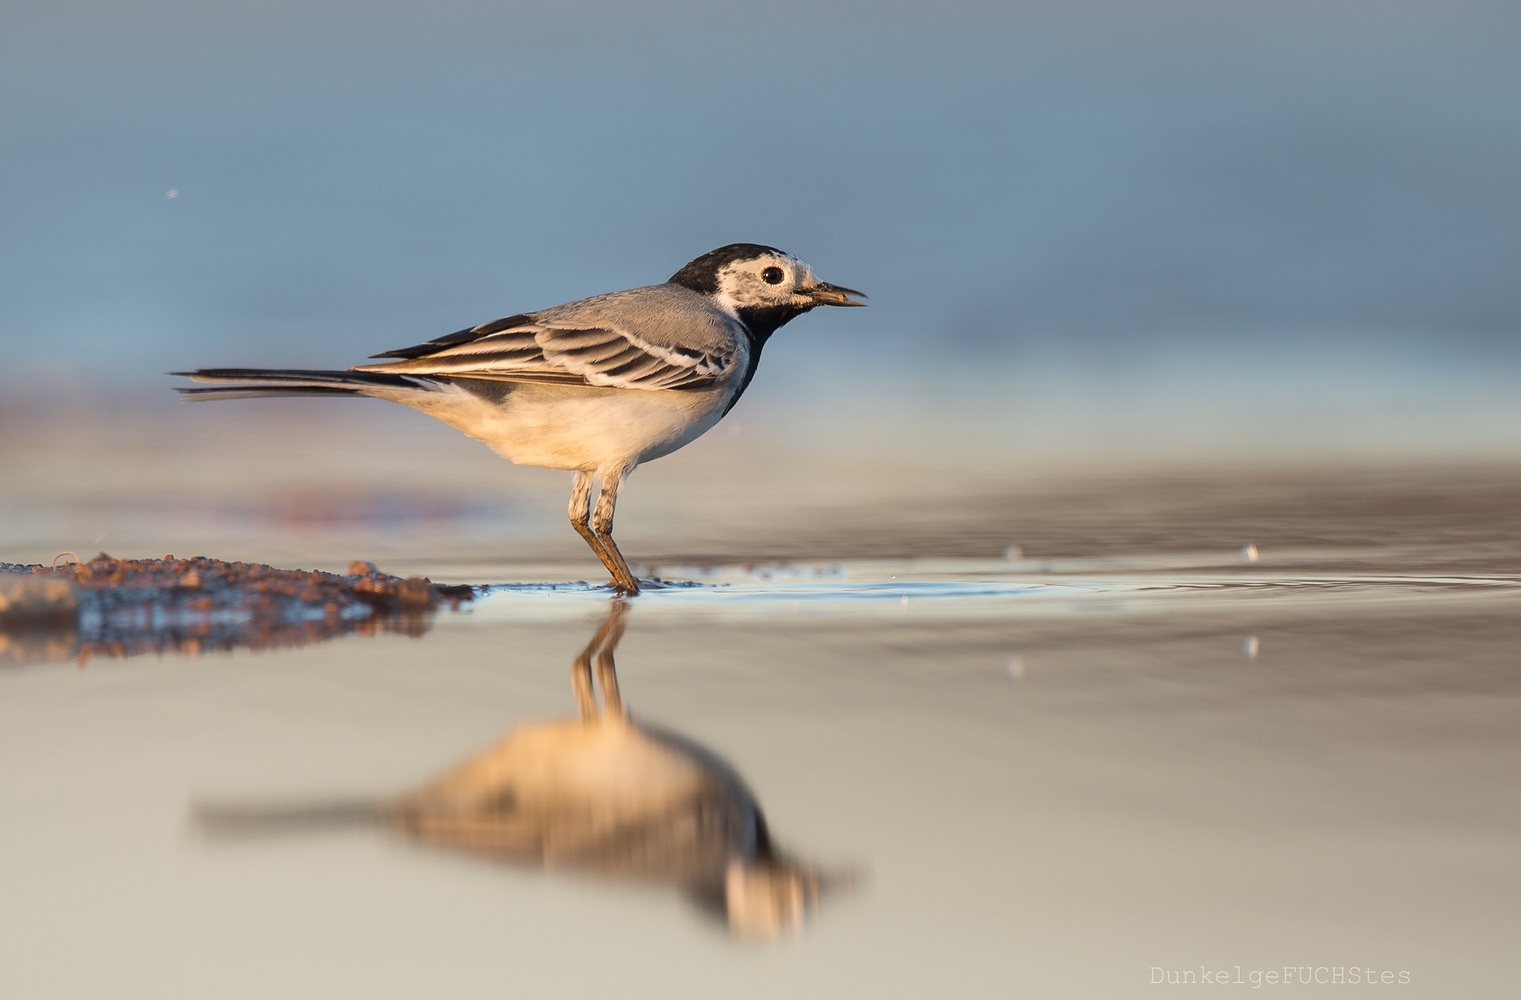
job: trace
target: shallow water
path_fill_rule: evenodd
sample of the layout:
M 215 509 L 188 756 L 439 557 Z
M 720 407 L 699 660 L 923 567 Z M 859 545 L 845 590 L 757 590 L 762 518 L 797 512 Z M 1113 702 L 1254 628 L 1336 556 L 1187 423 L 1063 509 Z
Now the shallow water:
M 574 716 L 573 660 L 609 612 L 606 591 L 573 582 L 579 564 L 475 564 L 476 578 L 498 583 L 468 610 L 437 615 L 420 635 L 353 636 L 276 653 L 39 663 L 0 671 L 4 993 L 19 996 L 582 995 L 596 989 L 644 995 L 1052 995 L 1106 997 L 1156 993 L 1151 977 L 1202 968 L 1250 981 L 1289 965 L 1328 979 L 1340 968 L 1409 974 L 1403 996 L 1510 996 L 1516 975 L 1521 687 L 1514 648 L 1521 577 L 1490 549 L 1406 573 L 1385 552 L 1307 548 L 1294 553 L 1187 552 L 1097 557 L 862 559 L 748 565 L 721 559 L 659 568 L 682 582 L 631 601 L 615 670 L 632 715 L 708 750 L 744 776 L 781 850 L 831 877 L 807 919 L 772 942 L 730 932 L 674 881 L 557 870 L 433 843 L 382 824 L 317 824 L 268 836 L 209 837 L 191 821 L 197 805 L 383 801 L 415 788 L 526 723 Z

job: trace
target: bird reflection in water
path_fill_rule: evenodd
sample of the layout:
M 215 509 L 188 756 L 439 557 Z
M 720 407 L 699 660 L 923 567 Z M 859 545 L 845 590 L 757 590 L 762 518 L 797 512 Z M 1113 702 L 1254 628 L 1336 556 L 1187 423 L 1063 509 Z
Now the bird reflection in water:
M 605 621 L 571 667 L 579 717 L 525 724 L 412 793 L 381 803 L 328 803 L 290 808 L 201 807 L 196 818 L 207 833 L 227 835 L 276 832 L 359 823 L 382 823 L 424 842 L 456 848 L 526 866 L 572 871 L 623 881 L 673 885 L 699 907 L 725 921 L 732 933 L 745 938 L 777 938 L 801 928 L 826 891 L 849 883 L 849 875 L 829 874 L 780 852 L 773 843 L 756 799 L 733 768 L 711 751 L 680 735 L 634 721 L 622 704 L 613 655 L 625 629 L 626 604 L 616 599 Z

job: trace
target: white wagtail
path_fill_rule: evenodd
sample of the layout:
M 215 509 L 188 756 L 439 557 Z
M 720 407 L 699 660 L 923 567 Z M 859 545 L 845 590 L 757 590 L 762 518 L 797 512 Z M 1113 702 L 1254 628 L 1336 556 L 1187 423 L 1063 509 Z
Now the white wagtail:
M 172 373 L 226 386 L 178 390 L 197 399 L 263 396 L 370 396 L 405 404 L 474 437 L 517 464 L 575 471 L 568 512 L 572 524 L 610 572 L 616 589 L 635 595 L 640 588 L 611 535 L 619 484 L 636 466 L 675 451 L 710 429 L 733 407 L 751 380 L 767 339 L 785 323 L 819 305 L 862 306 L 863 293 L 817 280 L 806 263 L 775 248 L 740 242 L 716 249 L 686 264 L 664 284 L 614 292 L 488 322 L 415 346 L 371 356 L 390 360 L 342 371 L 218 368 Z M 593 478 L 601 480 L 594 514 L 590 506 Z
M 784 851 L 773 840 L 758 799 L 733 767 L 712 750 L 683 735 L 630 716 L 620 696 L 614 654 L 623 632 L 628 602 L 613 600 L 599 630 L 574 663 L 570 674 L 580 716 L 526 723 L 414 791 L 389 799 L 340 799 L 287 804 L 199 804 L 193 812 L 198 827 L 211 837 L 241 837 L 381 825 L 394 827 L 423 842 L 461 849 L 514 864 L 677 888 L 706 911 L 725 918 L 733 934 L 770 939 L 799 929 L 829 893 L 852 886 L 850 870 L 827 872 Z

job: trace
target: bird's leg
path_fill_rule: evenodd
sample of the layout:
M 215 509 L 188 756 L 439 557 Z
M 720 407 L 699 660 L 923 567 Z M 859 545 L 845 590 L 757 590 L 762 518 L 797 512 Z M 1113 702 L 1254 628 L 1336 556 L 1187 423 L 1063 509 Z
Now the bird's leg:
M 603 473 L 601 486 L 592 520 L 592 530 L 605 555 L 604 561 L 613 575 L 615 585 L 629 595 L 638 595 L 639 585 L 612 537 L 613 522 L 618 490 L 624 473 L 621 468 Z
M 596 678 L 602 689 L 602 698 L 605 711 L 620 718 L 626 717 L 617 681 L 614 654 L 624 632 L 624 615 L 627 605 L 622 599 L 614 599 L 613 606 L 603 627 L 603 645 L 596 655 Z
M 596 719 L 597 709 L 593 686 L 591 660 L 593 650 L 600 638 L 600 633 L 578 656 L 572 664 L 571 673 L 572 684 L 581 720 L 588 724 Z
M 583 538 L 605 567 L 617 579 L 617 570 L 615 564 L 608 556 L 601 542 L 592 531 L 590 523 L 591 511 L 591 490 L 593 474 L 589 471 L 578 471 L 575 477 L 569 503 L 568 513 L 571 524 L 578 534 Z
M 577 533 L 581 535 L 612 576 L 615 587 L 629 595 L 639 594 L 637 582 L 611 537 L 612 513 L 622 472 L 606 475 L 598 498 L 595 517 L 591 516 L 590 494 L 593 474 L 587 470 L 576 473 L 569 505 L 569 518 Z
M 593 683 L 592 656 L 597 656 L 597 672 L 604 688 L 604 702 L 619 714 L 623 714 L 621 702 L 617 694 L 616 679 L 611 673 L 612 650 L 620 640 L 624 629 L 622 618 L 625 609 L 622 601 L 615 599 L 608 615 L 590 641 L 579 654 L 572 665 L 572 684 L 582 720 L 589 722 L 596 718 L 597 712 Z M 612 697 L 607 696 L 608 676 L 612 676 Z

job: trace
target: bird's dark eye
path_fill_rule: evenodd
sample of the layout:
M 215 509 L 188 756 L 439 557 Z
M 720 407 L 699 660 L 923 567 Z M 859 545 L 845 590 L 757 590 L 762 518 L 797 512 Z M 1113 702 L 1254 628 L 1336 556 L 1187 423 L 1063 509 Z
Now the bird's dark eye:
M 779 284 L 784 280 L 785 274 L 781 268 L 775 266 L 771 266 L 766 268 L 761 272 L 761 276 L 766 283 L 773 285 Z

